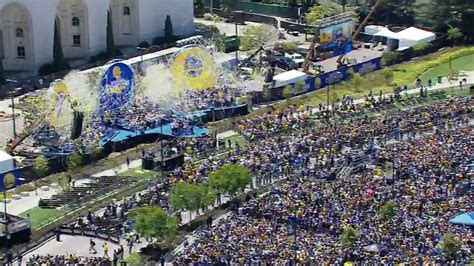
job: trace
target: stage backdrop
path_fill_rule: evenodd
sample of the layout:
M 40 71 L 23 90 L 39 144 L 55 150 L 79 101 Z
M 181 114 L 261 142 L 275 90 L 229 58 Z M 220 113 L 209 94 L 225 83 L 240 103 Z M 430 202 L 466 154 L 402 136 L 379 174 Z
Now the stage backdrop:
M 129 103 L 133 102 L 135 90 L 134 85 L 134 75 L 133 71 L 129 65 L 119 62 L 109 66 L 102 80 L 100 89 L 99 90 L 99 105 L 101 116 L 106 112 L 111 113 L 115 113 L 119 111 L 121 107 Z

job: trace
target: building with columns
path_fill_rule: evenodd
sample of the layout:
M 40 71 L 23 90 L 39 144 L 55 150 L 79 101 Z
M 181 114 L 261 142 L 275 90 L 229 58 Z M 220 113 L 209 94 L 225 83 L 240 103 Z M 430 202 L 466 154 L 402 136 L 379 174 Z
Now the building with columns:
M 166 16 L 170 15 L 173 26 L 174 34 L 179 36 L 191 34 L 194 30 L 193 21 L 193 0 L 0 0 L 0 56 L 5 70 L 36 71 L 43 65 L 53 61 L 54 28 L 56 22 L 60 31 L 62 49 L 66 59 L 87 58 L 106 50 L 107 22 L 108 12 L 111 18 L 115 44 L 120 47 L 134 47 L 143 41 L 150 41 L 157 37 L 164 36 L 164 28 Z

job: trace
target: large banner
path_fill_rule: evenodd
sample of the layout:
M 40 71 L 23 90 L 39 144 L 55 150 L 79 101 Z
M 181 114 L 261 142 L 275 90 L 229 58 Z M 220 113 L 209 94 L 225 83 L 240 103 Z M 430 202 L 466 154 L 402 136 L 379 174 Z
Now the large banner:
M 0 190 L 2 193 L 5 189 L 8 190 L 20 185 L 21 185 L 21 174 L 20 169 L 16 169 L 11 171 L 0 173 Z
M 320 28 L 320 43 L 323 47 L 328 48 L 332 48 L 337 46 L 341 42 L 348 39 L 351 39 L 354 27 L 353 22 L 354 21 L 350 20 L 344 22 L 326 27 Z
M 110 65 L 103 78 L 99 92 L 99 103 L 101 114 L 105 112 L 112 113 L 116 113 L 125 105 L 133 101 L 134 97 L 134 74 L 129 65 L 120 62 Z

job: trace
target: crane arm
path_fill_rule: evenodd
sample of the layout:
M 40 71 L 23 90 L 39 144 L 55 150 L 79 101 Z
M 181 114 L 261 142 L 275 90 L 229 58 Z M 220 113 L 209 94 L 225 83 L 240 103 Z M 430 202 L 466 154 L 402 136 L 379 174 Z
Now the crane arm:
M 375 4 L 371 9 L 365 18 L 362 22 L 358 27 L 354 33 L 351 38 L 353 40 L 351 41 L 355 41 L 359 35 L 363 28 L 368 22 L 375 12 L 379 7 L 379 6 L 385 2 L 385 0 L 377 0 Z M 345 42 L 344 42 L 342 47 L 343 51 L 341 55 L 338 57 L 337 61 L 338 67 L 343 65 L 343 61 L 345 56 L 345 50 L 344 45 L 345 47 Z

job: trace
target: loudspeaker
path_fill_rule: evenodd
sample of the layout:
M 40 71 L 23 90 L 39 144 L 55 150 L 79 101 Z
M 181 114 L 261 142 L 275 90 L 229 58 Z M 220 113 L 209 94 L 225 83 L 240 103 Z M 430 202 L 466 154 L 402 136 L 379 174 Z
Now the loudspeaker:
M 153 170 L 155 168 L 155 164 L 153 158 L 144 157 L 146 158 L 142 158 L 142 168 L 146 170 Z
M 72 129 L 71 134 L 71 139 L 76 139 L 80 137 L 82 130 L 83 121 L 84 117 L 83 113 L 75 111 L 74 112 L 74 116 Z

